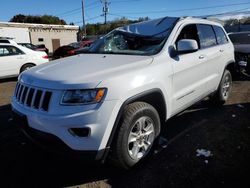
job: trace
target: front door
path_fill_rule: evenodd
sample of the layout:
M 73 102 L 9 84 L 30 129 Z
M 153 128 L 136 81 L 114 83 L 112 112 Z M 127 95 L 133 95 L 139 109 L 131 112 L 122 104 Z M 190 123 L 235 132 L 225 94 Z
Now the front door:
M 177 113 L 186 108 L 199 99 L 204 93 L 206 86 L 206 82 L 205 77 L 206 69 L 205 65 L 206 57 L 205 58 L 199 49 L 198 51 L 190 53 L 182 54 L 173 59 L 173 84 L 172 103 L 173 113 Z M 199 42 L 199 38 L 196 24 L 191 24 L 183 27 L 174 44 L 177 47 L 178 40 L 185 39 L 191 39 L 196 40 L 199 46 L 200 46 Z

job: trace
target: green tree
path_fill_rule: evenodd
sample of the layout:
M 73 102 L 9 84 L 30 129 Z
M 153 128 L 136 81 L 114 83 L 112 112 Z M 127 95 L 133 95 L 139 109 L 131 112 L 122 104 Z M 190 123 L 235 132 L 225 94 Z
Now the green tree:
M 38 16 L 28 15 L 19 14 L 14 16 L 10 19 L 10 22 L 26 23 L 30 23 L 45 24 L 49 24 L 62 25 L 66 25 L 66 22 L 58 17 L 49 15 Z
M 108 22 L 105 26 L 103 23 L 86 24 L 86 30 L 88 35 L 102 35 L 107 33 L 116 28 L 133 23 L 149 20 L 149 17 L 142 17 L 137 20 L 130 20 L 125 17 L 121 17 L 123 18 L 113 20 L 113 21 Z

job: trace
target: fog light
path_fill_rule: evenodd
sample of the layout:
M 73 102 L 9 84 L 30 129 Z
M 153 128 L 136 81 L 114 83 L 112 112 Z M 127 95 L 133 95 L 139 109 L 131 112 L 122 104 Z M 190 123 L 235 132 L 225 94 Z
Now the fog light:
M 84 137 L 88 137 L 90 134 L 90 128 L 72 128 L 68 130 L 73 136 Z

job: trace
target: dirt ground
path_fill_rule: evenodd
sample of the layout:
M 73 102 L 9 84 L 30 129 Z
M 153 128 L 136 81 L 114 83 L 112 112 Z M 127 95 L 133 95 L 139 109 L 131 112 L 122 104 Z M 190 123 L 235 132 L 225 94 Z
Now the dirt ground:
M 228 103 L 221 107 L 212 106 L 209 101 L 205 100 L 187 110 L 181 114 L 171 119 L 163 126 L 162 137 L 168 140 L 167 147 L 163 148 L 162 145 L 146 160 L 142 163 L 129 171 L 123 171 L 113 168 L 110 164 L 100 165 L 90 165 L 80 160 L 71 159 L 67 157 L 50 153 L 40 149 L 28 141 L 21 133 L 17 127 L 13 126 L 11 122 L 10 97 L 13 91 L 15 84 L 15 79 L 9 79 L 0 81 L 0 187 L 86 187 L 90 188 L 101 187 L 173 187 L 198 188 L 205 187 L 209 188 L 217 186 L 220 187 L 250 187 L 250 81 L 245 80 L 235 81 L 233 87 L 233 93 Z M 211 151 L 212 155 L 211 157 L 196 156 L 196 149 L 205 149 Z

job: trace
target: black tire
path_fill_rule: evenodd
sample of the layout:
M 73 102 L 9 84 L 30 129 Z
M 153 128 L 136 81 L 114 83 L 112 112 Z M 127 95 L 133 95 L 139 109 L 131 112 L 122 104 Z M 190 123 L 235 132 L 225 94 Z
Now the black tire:
M 146 157 L 150 152 L 152 148 L 154 142 L 158 136 L 160 132 L 160 120 L 159 115 L 155 108 L 149 104 L 144 102 L 135 102 L 128 105 L 125 109 L 120 122 L 120 126 L 118 130 L 117 135 L 112 145 L 111 160 L 117 167 L 124 169 L 128 169 L 135 165 L 142 159 Z M 138 138 L 136 138 L 136 141 L 129 143 L 129 139 L 131 134 L 138 134 Z M 134 147 L 141 147 L 138 145 L 143 145 L 138 151 L 138 153 L 135 157 L 132 153 Z M 144 127 L 146 132 L 141 131 L 137 131 L 139 130 L 138 126 L 144 121 L 145 123 Z M 146 129 L 153 130 L 153 133 L 150 133 L 150 131 L 146 131 Z M 140 152 L 143 157 L 138 158 Z M 153 125 L 153 129 L 149 128 Z M 146 134 L 143 136 L 141 135 Z M 151 145 L 148 144 L 151 143 Z M 145 148 L 148 147 L 148 149 Z
M 24 65 L 23 65 L 20 71 L 20 73 L 21 73 L 35 66 L 34 64 L 26 64 Z
M 216 92 L 211 98 L 212 101 L 216 104 L 221 105 L 225 103 L 228 99 L 230 95 L 232 88 L 232 76 L 229 70 L 225 70 L 222 77 L 221 81 L 218 88 Z M 227 84 L 227 88 L 226 86 Z

